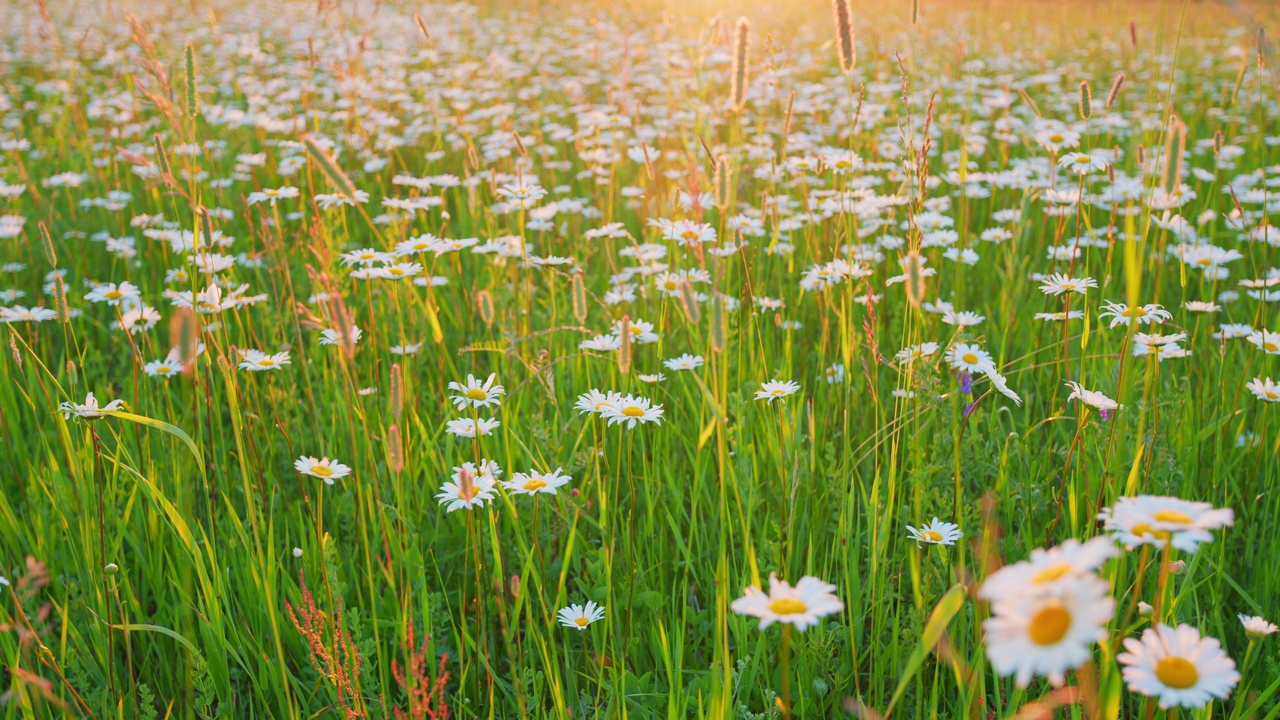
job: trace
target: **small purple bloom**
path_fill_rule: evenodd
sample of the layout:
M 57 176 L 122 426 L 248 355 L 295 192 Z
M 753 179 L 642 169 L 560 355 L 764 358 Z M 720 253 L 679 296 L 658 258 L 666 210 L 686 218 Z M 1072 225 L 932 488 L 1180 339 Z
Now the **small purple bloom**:
M 1102 422 L 1106 422 L 1110 420 L 1113 410 L 1105 408 L 1100 410 L 1100 414 Z
M 971 395 L 973 387 L 973 377 L 968 371 L 960 371 L 961 392 L 965 395 Z
M 964 416 L 967 418 L 977 406 L 977 401 L 973 401 L 965 406 L 964 412 Z

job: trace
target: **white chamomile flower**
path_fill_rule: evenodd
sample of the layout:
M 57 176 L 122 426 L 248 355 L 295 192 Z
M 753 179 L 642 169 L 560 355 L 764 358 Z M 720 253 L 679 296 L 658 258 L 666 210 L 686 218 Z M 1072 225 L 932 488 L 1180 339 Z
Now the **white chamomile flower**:
M 745 588 L 743 596 L 733 601 L 730 607 L 736 613 L 760 618 L 759 628 L 763 629 L 774 623 L 791 624 L 800 632 L 818 623 L 821 617 L 842 611 L 845 606 L 833 593 L 836 587 L 812 576 L 803 576 L 794 588 L 771 573 L 769 579 L 770 589 L 767 595 L 759 587 L 751 586 Z
M 473 375 L 469 374 L 465 383 L 449 382 L 448 389 L 458 391 L 459 395 L 451 396 L 451 400 L 459 410 L 469 407 L 478 408 L 501 404 L 501 396 L 505 394 L 504 386 L 494 384 L 496 374 L 490 374 L 483 383 Z
M 325 457 L 319 460 L 309 456 L 301 456 L 294 464 L 296 470 L 300 473 L 320 478 L 327 484 L 334 485 L 334 480 L 350 475 L 351 468 L 335 460 Z
M 776 399 L 782 399 L 798 392 L 800 388 L 799 384 L 793 381 L 784 381 L 774 380 L 772 381 L 767 381 L 761 384 L 761 389 L 755 393 L 755 400 L 764 400 L 769 403 Z
M 945 545 L 954 545 L 957 540 L 964 536 L 957 524 L 941 522 L 936 516 L 931 522 L 918 528 L 907 526 L 910 536 L 919 543 Z
M 621 423 L 625 423 L 628 429 L 634 428 L 637 423 L 653 423 L 660 424 L 664 410 L 661 405 L 652 405 L 650 400 L 639 396 L 628 395 L 617 399 L 616 403 L 603 405 L 599 411 L 601 417 L 607 420 L 610 426 Z
M 1202 636 L 1195 627 L 1184 625 L 1174 628 L 1162 624 L 1155 628 L 1148 628 L 1139 639 L 1129 638 L 1124 641 L 1125 652 L 1115 658 L 1124 667 L 1122 675 L 1131 691 L 1157 699 L 1162 710 L 1172 707 L 1197 708 L 1206 705 L 1216 698 L 1226 699 L 1240 679 L 1235 664 L 1226 654 L 1217 639 Z
M 554 471 L 543 473 L 531 469 L 528 473 L 517 472 L 512 474 L 511 479 L 502 483 L 507 490 L 515 494 L 535 495 L 540 493 L 553 495 L 557 494 L 557 490 L 572 480 L 569 476 L 561 474 L 561 468 L 557 467 Z
M 596 604 L 592 601 L 588 601 L 585 606 L 573 604 L 558 611 L 557 618 L 563 626 L 582 631 L 592 623 L 602 619 L 605 613 L 605 608 Z

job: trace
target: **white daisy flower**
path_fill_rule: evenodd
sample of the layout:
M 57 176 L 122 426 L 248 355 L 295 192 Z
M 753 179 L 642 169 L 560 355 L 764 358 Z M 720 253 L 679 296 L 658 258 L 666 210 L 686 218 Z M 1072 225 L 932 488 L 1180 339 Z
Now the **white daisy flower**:
M 813 576 L 803 576 L 794 588 L 771 573 L 769 578 L 770 588 L 768 595 L 755 585 L 745 588 L 743 597 L 734 600 L 730 607 L 735 613 L 754 616 L 760 619 L 759 629 L 764 629 L 775 622 L 793 625 L 800 632 L 818 623 L 821 617 L 842 611 L 844 605 L 833 593 L 837 588 Z
M 1226 699 L 1240 679 L 1235 663 L 1226 655 L 1217 639 L 1201 636 L 1196 628 L 1185 624 L 1175 628 L 1161 624 L 1156 628 L 1148 628 L 1139 639 L 1129 638 L 1124 641 L 1125 652 L 1115 658 L 1124 667 L 1122 675 L 1131 691 L 1157 699 L 1162 710 L 1172 707 L 1199 708 L 1209 703 L 1215 698 Z

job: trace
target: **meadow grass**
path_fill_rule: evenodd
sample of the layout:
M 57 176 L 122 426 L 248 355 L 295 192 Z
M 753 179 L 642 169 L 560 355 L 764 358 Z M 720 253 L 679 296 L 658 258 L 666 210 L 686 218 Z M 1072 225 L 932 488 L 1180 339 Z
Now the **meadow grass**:
M 5 717 L 188 718 L 803 718 L 1280 717 L 1280 644 L 1236 618 L 1280 616 L 1280 443 L 1268 388 L 1277 361 L 1274 210 L 1280 178 L 1272 8 L 1169 2 L 793 3 L 725 7 L 691 4 L 127 3 L 6 6 L 0 93 L 0 284 L 7 350 L 0 354 L 0 711 Z M 1053 593 L 1102 579 L 1115 606 L 1061 682 L 1019 682 L 996 669 L 988 578 L 1037 549 L 1111 534 L 1115 552 Z M 1227 696 L 1167 709 L 1122 674 L 1122 645 L 1163 622 L 1219 639 L 1240 674 Z M 773 576 L 830 582 L 839 607 L 811 625 L 761 628 L 736 600 Z M 1187 549 L 1175 524 L 1137 527 L 1117 504 L 1142 494 L 1200 502 L 1234 513 Z M 1052 272 L 1095 281 L 1085 292 L 1045 293 Z M 959 527 L 954 545 L 912 533 L 936 518 Z M 566 625 L 557 614 L 591 601 L 604 616 Z M 448 387 L 493 376 L 503 392 Z M 990 355 L 964 371 L 961 343 Z M 499 421 L 478 438 L 463 426 Z

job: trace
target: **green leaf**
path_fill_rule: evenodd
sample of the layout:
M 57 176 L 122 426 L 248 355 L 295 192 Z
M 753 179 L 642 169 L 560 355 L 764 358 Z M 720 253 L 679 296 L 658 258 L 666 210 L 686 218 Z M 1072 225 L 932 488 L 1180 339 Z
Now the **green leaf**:
M 888 718 L 897 702 L 905 691 L 910 680 L 919 670 L 928 654 L 933 650 L 951 621 L 963 606 L 965 598 L 964 586 L 957 584 L 948 591 L 934 608 L 925 627 L 919 644 L 909 659 L 905 669 L 883 717 Z

